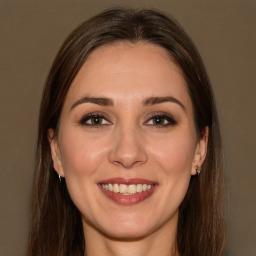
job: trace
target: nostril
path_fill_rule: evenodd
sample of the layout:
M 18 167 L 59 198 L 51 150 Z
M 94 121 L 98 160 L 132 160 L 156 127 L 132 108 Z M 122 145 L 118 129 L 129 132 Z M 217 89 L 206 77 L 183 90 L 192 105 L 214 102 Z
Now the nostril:
M 128 169 L 133 167 L 133 166 L 145 163 L 147 160 L 147 155 L 145 151 L 146 150 L 139 149 L 141 150 L 134 150 L 133 152 L 121 151 L 120 149 L 115 151 L 114 150 L 110 152 L 109 157 L 110 162 L 111 162 L 116 165 L 120 165 Z
M 141 136 L 139 136 L 138 131 L 133 127 L 127 123 L 126 125 L 120 126 L 118 130 L 116 131 L 115 136 L 112 141 L 112 145 L 111 150 L 109 153 L 109 161 L 116 165 L 120 165 L 125 168 L 130 168 L 136 165 L 145 163 L 147 160 L 147 154 L 145 149 L 145 145 L 141 139 Z
M 120 165 L 125 168 L 128 169 L 133 168 L 131 167 L 136 166 L 143 163 L 142 161 L 134 161 L 136 162 L 132 161 L 129 162 L 125 161 L 114 161 L 113 164 Z

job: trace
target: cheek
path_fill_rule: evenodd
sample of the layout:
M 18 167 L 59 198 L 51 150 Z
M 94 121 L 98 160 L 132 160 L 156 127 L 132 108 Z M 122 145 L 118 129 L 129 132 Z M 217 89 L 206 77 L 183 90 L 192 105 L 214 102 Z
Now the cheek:
M 187 134 L 183 132 L 181 135 L 177 134 L 168 136 L 164 139 L 158 141 L 154 143 L 155 145 L 150 147 L 151 153 L 154 157 L 157 162 L 166 173 L 166 175 L 181 175 L 185 172 L 190 174 L 191 169 L 194 155 L 195 145 L 195 140 L 191 133 Z
M 102 160 L 103 158 L 105 147 L 101 146 L 103 142 L 102 138 L 89 138 L 81 131 L 72 131 L 68 130 L 63 131 L 63 135 L 60 140 L 61 158 L 66 184 L 70 195 L 74 203 L 81 212 L 86 213 L 90 213 L 95 206 L 95 202 L 92 195 L 94 195 L 97 189 L 95 185 L 96 174 L 99 169 L 103 169 L 102 166 L 104 164 Z M 98 140 L 102 141 L 100 144 Z
M 191 171 L 194 153 L 195 145 L 195 138 L 191 132 L 183 133 L 177 133 L 167 136 L 163 139 L 154 140 L 154 147 L 151 143 L 148 148 L 150 149 L 151 161 L 152 164 L 150 164 L 156 172 L 155 172 L 160 181 L 160 185 L 159 189 L 161 196 L 156 205 L 160 212 L 161 210 L 161 216 L 162 220 L 166 220 L 175 215 L 186 194 L 189 184 L 191 176 Z
M 97 168 L 101 163 L 102 156 L 104 153 L 103 140 L 100 138 L 94 139 L 96 138 L 88 138 L 81 132 L 70 132 L 66 131 L 65 134 L 69 134 L 69 136 L 63 136 L 62 140 L 61 149 L 61 158 L 66 179 L 71 176 L 87 176 L 94 173 Z M 99 144 L 97 140 L 102 141 Z
M 172 212 L 176 209 L 178 209 L 186 194 L 189 184 L 191 176 L 191 170 L 193 161 L 195 146 L 195 136 L 190 132 L 184 133 L 186 132 L 178 133 L 168 136 L 163 140 L 155 141 L 155 147 L 151 147 L 151 155 L 154 156 L 154 161 L 157 165 L 158 169 L 161 170 L 160 178 L 162 182 L 162 184 L 166 189 L 163 190 L 163 198 L 166 198 L 161 203 L 162 209 L 169 205 L 169 212 Z

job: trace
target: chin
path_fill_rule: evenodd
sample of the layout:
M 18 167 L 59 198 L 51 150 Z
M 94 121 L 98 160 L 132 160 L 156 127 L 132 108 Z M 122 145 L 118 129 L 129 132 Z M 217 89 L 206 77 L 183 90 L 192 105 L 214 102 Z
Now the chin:
M 143 239 L 143 238 L 148 236 L 161 227 L 161 223 L 153 223 L 153 222 L 148 220 L 148 221 L 140 217 L 132 217 L 130 218 L 126 216 L 126 218 L 123 216 L 119 216 L 119 218 L 115 215 L 115 219 L 111 221 L 107 221 L 103 223 L 98 223 L 97 227 L 93 227 L 95 228 L 103 235 L 113 240 L 138 240 Z
M 121 240 L 125 241 L 130 240 L 139 240 L 144 238 L 151 234 L 150 230 L 147 228 L 148 229 L 143 229 L 136 227 L 131 227 L 127 229 L 127 228 L 121 226 L 121 227 L 114 228 L 110 230 L 106 230 L 105 232 L 100 231 L 107 237 L 108 237 L 113 240 Z

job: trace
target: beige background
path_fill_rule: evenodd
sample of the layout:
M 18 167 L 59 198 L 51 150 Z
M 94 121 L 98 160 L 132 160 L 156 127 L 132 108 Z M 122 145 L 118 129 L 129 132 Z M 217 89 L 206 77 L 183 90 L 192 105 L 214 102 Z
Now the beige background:
M 160 0 L 156 1 L 108 1 L 104 0 L 90 1 L 41 1 L 32 2 L 20 1 L 0 3 L 0 207 L 0 256 L 25 255 L 28 229 L 29 207 L 33 168 L 33 162 L 39 104 L 43 85 L 53 58 L 64 39 L 73 28 L 93 14 L 104 8 L 116 5 L 151 7 L 166 11 L 176 17 L 195 42 L 204 60 L 214 88 L 221 122 L 226 160 L 226 168 L 230 185 L 230 205 L 228 215 L 229 251 L 228 255 L 237 256 L 254 256 L 256 249 L 256 164 L 256 110 L 256 89 L 255 80 L 256 56 L 255 52 L 256 44 L 255 30 L 256 20 L 256 5 L 251 1 L 197 1 L 193 0 L 181 1 Z

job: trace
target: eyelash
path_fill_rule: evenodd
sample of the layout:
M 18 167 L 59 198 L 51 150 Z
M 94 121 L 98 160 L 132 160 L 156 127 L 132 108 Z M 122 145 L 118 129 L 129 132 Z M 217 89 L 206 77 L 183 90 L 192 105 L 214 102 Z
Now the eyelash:
M 110 120 L 109 122 L 108 120 L 104 115 L 96 113 L 93 113 L 86 115 L 81 119 L 79 123 L 83 126 L 93 127 L 94 128 L 98 128 L 104 125 L 108 125 L 111 124 Z M 89 124 L 85 122 L 88 122 L 90 120 L 92 121 L 93 118 L 97 118 L 99 119 L 106 120 L 109 124 Z
M 148 118 L 146 123 L 147 123 L 154 120 L 156 121 L 157 119 L 165 122 L 163 123 L 165 124 L 146 124 L 149 126 L 151 125 L 157 128 L 163 128 L 176 125 L 177 123 L 177 121 L 170 115 L 168 114 L 156 113 L 154 114 L 153 114 Z M 168 123 L 165 123 L 166 122 Z
M 146 124 L 148 126 L 152 126 L 158 128 L 165 128 L 171 126 L 173 126 L 177 124 L 177 121 L 171 116 L 167 114 L 163 114 L 157 113 L 159 114 L 153 114 L 147 119 Z M 87 126 L 93 128 L 99 128 L 105 125 L 109 125 L 113 124 L 103 115 L 98 113 L 91 113 L 86 115 L 79 121 L 80 125 L 85 126 Z M 95 124 L 89 124 L 87 123 L 90 119 L 91 121 L 95 118 L 102 120 L 100 121 L 104 120 L 108 122 L 107 123 Z M 147 124 L 150 122 L 156 122 L 157 120 L 157 119 L 165 123 L 161 124 Z

